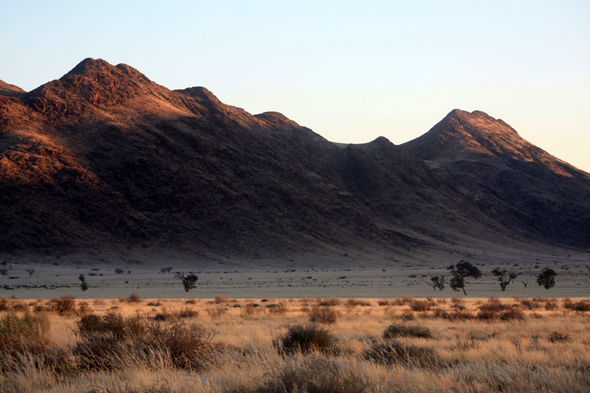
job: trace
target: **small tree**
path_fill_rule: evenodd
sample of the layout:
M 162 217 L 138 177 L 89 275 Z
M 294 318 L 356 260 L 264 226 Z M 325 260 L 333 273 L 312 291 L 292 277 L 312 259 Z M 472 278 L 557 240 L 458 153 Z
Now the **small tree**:
M 548 267 L 547 267 L 543 269 L 543 270 L 537 277 L 537 281 L 536 281 L 539 286 L 544 286 L 547 290 L 551 288 L 555 285 L 555 277 L 557 276 L 556 272 L 552 269 Z
M 29 277 L 32 277 L 33 273 L 34 275 L 35 269 L 29 268 L 31 269 L 27 269 L 25 270 L 29 275 Z
M 512 270 L 508 271 L 505 269 L 495 268 L 492 272 L 493 275 L 495 275 L 500 283 L 501 289 L 504 292 L 507 286 L 510 282 L 518 277 L 518 273 L 517 273 Z
M 190 289 L 196 288 L 196 282 L 198 279 L 197 275 L 191 272 L 186 276 L 182 273 L 176 274 L 175 278 L 181 279 L 183 285 L 186 292 L 190 292 Z
M 465 289 L 465 279 L 470 277 L 475 279 L 479 279 L 482 275 L 481 271 L 477 267 L 466 261 L 462 260 L 456 265 L 450 265 L 448 269 L 453 277 L 450 279 L 449 285 L 453 290 L 458 291 L 462 289 L 464 294 L 467 295 Z
M 0 275 L 3 276 L 7 276 L 8 274 L 8 269 L 0 269 Z
M 441 275 L 442 276 L 437 276 L 431 277 L 430 282 L 427 281 L 423 279 L 421 280 L 424 282 L 428 285 L 432 287 L 435 292 L 438 288 L 441 292 L 445 287 L 445 277 Z
M 86 291 L 88 288 L 88 283 L 87 283 L 83 274 L 79 274 L 81 275 L 77 278 L 81 281 L 80 287 L 82 291 Z

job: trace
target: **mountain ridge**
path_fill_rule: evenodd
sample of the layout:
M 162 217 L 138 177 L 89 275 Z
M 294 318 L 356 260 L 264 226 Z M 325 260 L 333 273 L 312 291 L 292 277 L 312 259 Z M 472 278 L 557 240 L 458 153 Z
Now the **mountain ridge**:
M 452 111 L 426 134 L 399 147 L 382 137 L 365 144 L 335 144 L 275 111 L 252 115 L 242 109 L 224 104 L 204 86 L 171 91 L 129 66 L 121 64 L 114 66 L 103 60 L 85 59 L 61 78 L 12 97 L 0 95 L 0 198 L 4 208 L 0 218 L 8 230 L 0 234 L 0 252 L 63 252 L 85 249 L 181 250 L 203 256 L 238 255 L 253 257 L 314 253 L 340 255 L 352 250 L 361 254 L 393 254 L 426 247 L 443 247 L 474 236 L 499 243 L 526 244 L 537 241 L 569 247 L 590 247 L 587 223 L 590 186 L 586 175 L 522 139 L 511 126 L 482 112 Z M 514 187 L 497 180 L 507 173 L 520 186 Z M 552 180 L 551 165 L 570 182 Z M 557 186 L 542 199 L 538 190 L 553 187 L 553 181 Z M 526 168 L 527 159 L 533 159 L 534 169 Z M 569 208 L 567 198 L 575 202 Z

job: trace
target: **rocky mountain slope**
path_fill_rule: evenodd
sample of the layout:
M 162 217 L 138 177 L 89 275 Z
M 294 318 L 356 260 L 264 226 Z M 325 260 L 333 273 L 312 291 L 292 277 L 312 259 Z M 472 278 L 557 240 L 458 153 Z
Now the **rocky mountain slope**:
M 509 126 L 484 114 L 455 111 L 423 137 L 399 147 L 382 138 L 363 145 L 337 145 L 275 112 L 252 115 L 241 109 L 221 103 L 211 92 L 201 86 L 171 92 L 125 64 L 113 66 L 102 60 L 86 59 L 64 76 L 27 93 L 3 82 L 0 86 L 0 209 L 0 251 L 55 252 L 89 249 L 181 250 L 199 255 L 284 256 L 300 253 L 319 253 L 339 255 L 349 250 L 361 253 L 392 252 L 470 237 L 478 237 L 493 241 L 535 241 L 582 247 L 589 247 L 590 177 L 522 140 Z
M 590 175 L 549 154 L 520 137 L 516 131 L 502 120 L 495 119 L 483 112 L 477 111 L 471 113 L 455 109 L 428 132 L 420 137 L 401 146 L 406 151 L 429 162 L 436 172 L 449 175 L 461 193 L 474 202 L 480 211 L 497 222 L 537 241 L 549 240 L 557 243 L 574 246 L 587 247 L 590 243 Z

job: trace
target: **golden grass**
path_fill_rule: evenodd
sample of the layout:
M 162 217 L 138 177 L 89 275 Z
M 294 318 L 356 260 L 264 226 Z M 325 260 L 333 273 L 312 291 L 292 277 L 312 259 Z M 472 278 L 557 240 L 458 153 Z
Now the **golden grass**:
M 138 302 L 99 299 L 86 302 L 96 315 L 114 311 L 126 316 L 166 314 L 169 319 L 161 323 L 167 324 L 176 319 L 184 319 L 216 333 L 214 340 L 224 347 L 224 358 L 220 365 L 196 372 L 176 368 L 163 360 L 153 367 L 136 365 L 112 371 L 73 371 L 58 373 L 37 366 L 33 359 L 23 360 L 19 369 L 0 372 L 0 392 L 264 392 L 315 391 L 326 382 L 325 392 L 446 392 L 450 391 L 515 392 L 590 391 L 590 311 L 577 311 L 570 305 L 589 303 L 588 299 L 485 299 L 417 299 L 411 298 L 354 300 L 350 299 L 227 299 L 221 295 L 214 299 L 142 299 Z M 338 350 L 329 356 L 316 353 L 306 355 L 280 356 L 272 342 L 285 333 L 290 325 L 309 323 L 309 309 L 320 304 L 331 308 L 338 317 L 334 324 L 321 326 L 333 334 Z M 73 350 L 80 339 L 74 332 L 81 315 L 72 312 L 61 315 L 50 311 L 50 346 L 70 353 L 75 364 Z M 392 358 L 388 363 L 375 362 L 363 355 L 373 346 L 391 342 L 395 340 L 397 346 L 423 349 L 434 356 L 435 361 L 423 362 Z M 392 325 L 429 328 L 433 337 L 423 338 L 405 335 L 389 339 L 383 338 L 384 330 Z M 501 319 L 501 312 L 521 312 L 525 319 Z M 459 312 L 472 317 L 466 320 L 441 317 Z M 38 298 L 31 307 L 49 306 L 52 302 Z M 483 310 L 493 313 L 482 320 L 476 316 Z M 320 385 L 309 386 L 311 377 Z M 81 301 L 76 300 L 78 313 Z M 280 303 L 281 312 L 275 312 Z

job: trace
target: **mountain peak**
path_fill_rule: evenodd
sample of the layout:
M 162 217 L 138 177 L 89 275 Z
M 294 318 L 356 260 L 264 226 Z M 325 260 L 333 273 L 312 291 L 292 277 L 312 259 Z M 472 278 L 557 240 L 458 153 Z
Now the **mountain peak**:
M 76 65 L 72 70 L 68 72 L 65 76 L 75 75 L 79 75 L 93 72 L 102 71 L 106 69 L 113 68 L 111 64 L 102 59 L 86 58 Z

